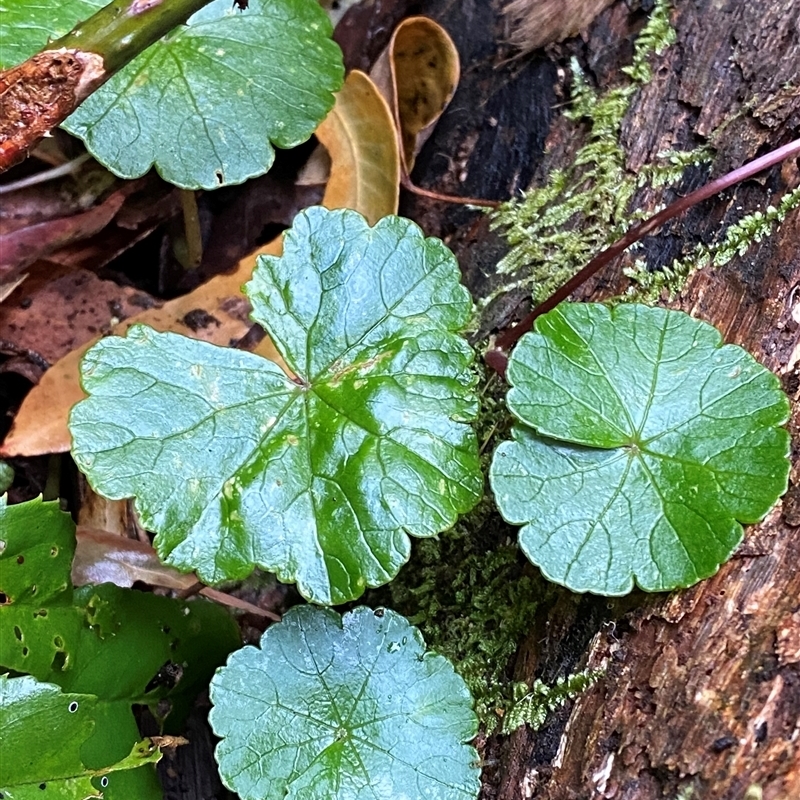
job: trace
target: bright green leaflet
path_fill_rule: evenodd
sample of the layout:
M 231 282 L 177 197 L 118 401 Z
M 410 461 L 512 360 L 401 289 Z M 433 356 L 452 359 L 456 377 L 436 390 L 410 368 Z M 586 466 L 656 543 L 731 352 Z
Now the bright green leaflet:
M 776 377 L 739 346 L 723 345 L 719 331 L 680 312 L 634 305 L 563 304 L 537 321 L 535 332 L 522 337 L 510 360 L 508 406 L 521 423 L 495 453 L 489 477 L 499 509 L 507 521 L 522 525 L 519 545 L 548 578 L 576 590 L 616 596 L 628 592 L 634 583 L 649 592 L 684 587 L 711 575 L 732 553 L 742 538 L 741 524 L 759 521 L 787 488 L 789 435 L 781 426 L 788 418 L 789 406 Z
M 268 171 L 274 159 L 273 144 L 284 149 L 306 141 L 333 105 L 333 93 L 341 87 L 343 72 L 340 49 L 331 39 L 331 24 L 316 0 L 251 0 L 248 11 L 238 12 L 229 0 L 217 0 L 191 17 L 187 23 L 146 50 L 83 103 L 64 125 L 65 129 L 84 140 L 92 156 L 122 178 L 140 177 L 154 165 L 163 178 L 182 187 L 212 189 L 224 184 L 235 184 Z M 70 0 L 48 4 L 35 0 L 0 0 L 3 67 L 18 62 L 40 49 L 50 37 L 62 35 L 105 4 L 103 0 Z
M 291 609 L 282 622 L 269 628 L 262 638 L 260 649 L 248 646 L 235 653 L 212 680 L 210 723 L 222 740 L 215 751 L 223 781 L 244 800 L 370 800 L 401 797 L 407 800 L 464 800 L 477 797 L 480 786 L 477 753 L 467 742 L 478 732 L 468 688 L 444 657 L 426 652 L 421 633 L 397 613 L 360 607 L 342 617 L 329 609 L 301 606 Z
M 11 669 L 58 685 L 66 692 L 90 694 L 98 698 L 94 713 L 96 731 L 84 744 L 81 755 L 86 766 L 98 770 L 125 758 L 140 735 L 130 708 L 133 703 L 147 704 L 159 718 L 159 700 L 173 707 L 167 723 L 172 724 L 207 683 L 213 671 L 240 642 L 237 628 L 225 610 L 205 601 L 188 603 L 108 585 L 83 587 L 73 592 L 69 579 L 75 532 L 71 517 L 59 511 L 58 504 L 36 500 L 8 507 L 0 500 L 0 529 L 5 546 L 0 554 L 0 588 L 8 603 L 0 607 L 0 669 Z M 161 789 L 152 768 L 110 775 L 105 792 L 106 800 L 147 800 L 161 797 Z
M 40 682 L 28 676 L 11 678 L 0 674 L 0 735 L 2 750 L 0 761 L 0 796 L 5 800 L 70 800 L 100 796 L 112 782 L 105 773 L 136 769 L 146 763 L 155 763 L 160 757 L 158 750 L 144 743 L 137 743 L 127 757 L 103 770 L 90 770 L 83 761 L 82 748 L 94 731 L 97 698 L 91 695 L 64 693 L 55 685 Z
M 161 557 L 179 569 L 194 570 L 208 583 L 244 578 L 256 564 L 297 585 L 304 597 L 319 603 L 341 603 L 391 579 L 410 556 L 409 534 L 429 537 L 453 525 L 458 515 L 471 509 L 483 493 L 476 438 L 468 423 L 477 412 L 471 347 L 457 334 L 469 319 L 471 303 L 452 253 L 438 240 L 425 238 L 411 221 L 387 216 L 372 229 L 356 212 L 312 208 L 299 215 L 285 239 L 283 258 L 262 258 L 246 290 L 254 307 L 253 318 L 267 329 L 296 377 L 292 381 L 277 365 L 255 355 L 133 326 L 125 339 L 108 337 L 89 350 L 82 364 L 82 382 L 90 397 L 74 407 L 70 420 L 74 459 L 98 492 L 109 498 L 134 497 L 144 526 L 158 533 L 155 543 Z

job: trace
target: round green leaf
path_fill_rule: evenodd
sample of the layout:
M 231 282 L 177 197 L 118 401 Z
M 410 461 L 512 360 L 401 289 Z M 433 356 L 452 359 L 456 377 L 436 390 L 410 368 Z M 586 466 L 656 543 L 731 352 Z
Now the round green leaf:
M 74 458 L 98 492 L 108 497 L 134 497 L 144 525 L 159 534 L 155 543 L 161 557 L 180 569 L 195 570 L 207 583 L 245 577 L 256 564 L 297 585 L 305 597 L 321 603 L 341 603 L 391 579 L 410 556 L 409 534 L 428 537 L 448 528 L 480 499 L 483 487 L 476 438 L 468 423 L 477 412 L 471 349 L 457 333 L 468 321 L 472 306 L 453 256 L 439 240 L 425 238 L 413 222 L 387 216 L 372 229 L 357 213 L 313 208 L 300 215 L 285 239 L 282 258 L 262 258 L 247 290 L 254 307 L 253 317 L 269 331 L 295 376 L 291 380 L 275 364 L 257 356 L 135 326 L 125 339 L 110 337 L 95 345 L 82 362 L 82 381 L 89 398 L 75 406 L 70 417 Z
M 248 10 L 240 13 L 229 0 L 217 0 L 190 17 L 187 24 L 158 41 L 90 96 L 64 124 L 65 129 L 84 140 L 93 157 L 124 179 L 141 176 L 154 166 L 167 181 L 183 187 L 212 189 L 224 184 L 236 184 L 267 171 L 274 160 L 273 144 L 284 149 L 306 141 L 333 105 L 333 93 L 341 86 L 343 75 L 340 49 L 331 39 L 331 24 L 316 0 L 251 0 Z M 30 0 L 1 7 L 4 45 L 2 59 L 5 65 L 24 59 L 43 46 L 50 37 L 63 34 L 105 4 L 105 0 L 70 0 L 53 4 L 35 3 Z
M 444 657 L 426 652 L 420 632 L 395 612 L 360 607 L 342 618 L 330 610 L 302 606 L 293 608 L 280 623 L 269 628 L 261 639 L 261 648 L 247 647 L 234 653 L 212 681 L 210 723 L 221 740 L 215 751 L 223 782 L 245 800 L 374 800 L 378 798 L 403 798 L 407 800 L 465 800 L 476 797 L 480 788 L 476 749 L 466 743 L 478 732 L 468 688 Z
M 489 478 L 501 513 L 507 521 L 521 525 L 520 546 L 550 579 L 576 590 L 615 595 L 628 592 L 634 583 L 651 592 L 687 586 L 714 573 L 742 540 L 741 524 L 759 521 L 787 488 L 789 435 L 781 426 L 788 418 L 789 406 L 776 378 L 740 347 L 723 344 L 718 330 L 681 312 L 631 305 L 563 304 L 537 321 L 536 331 L 522 338 L 510 359 L 508 377 L 513 387 L 507 396 L 510 410 L 521 422 L 495 453 Z

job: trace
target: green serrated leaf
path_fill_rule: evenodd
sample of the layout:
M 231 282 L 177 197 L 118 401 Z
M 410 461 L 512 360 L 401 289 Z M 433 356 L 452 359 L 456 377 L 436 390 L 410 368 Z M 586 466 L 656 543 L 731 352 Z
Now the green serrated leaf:
M 343 72 L 340 49 L 331 39 L 331 24 L 315 0 L 251 0 L 247 12 L 238 12 L 228 0 L 217 0 L 191 17 L 187 24 L 155 43 L 91 96 L 65 123 L 65 129 L 84 140 L 92 156 L 123 178 L 140 177 L 153 166 L 168 181 L 187 188 L 210 188 L 238 183 L 267 171 L 275 158 L 272 144 L 285 149 L 306 141 L 333 105 L 333 93 L 341 87 Z M 70 0 L 54 4 L 22 0 L 0 5 L 3 34 L 2 60 L 4 67 L 22 60 L 42 47 L 50 37 L 62 35 L 105 4 L 105 0 Z
M 11 678 L 0 674 L 0 732 L 2 752 L 0 759 L 0 794 L 9 800 L 26 800 L 30 797 L 74 799 L 98 796 L 91 783 L 92 776 L 81 760 L 81 747 L 92 734 L 95 724 L 93 714 L 97 699 L 89 695 L 62 692 L 57 686 L 26 677 Z
M 96 701 L 93 714 L 96 730 L 82 745 L 82 762 L 97 773 L 127 756 L 139 736 L 131 708 L 132 703 L 149 705 L 157 717 L 163 716 L 158 703 L 166 703 L 170 724 L 207 683 L 213 670 L 240 642 L 237 628 L 224 609 L 207 602 L 187 602 L 124 589 L 112 585 L 86 586 L 73 592 L 69 580 L 71 556 L 74 549 L 74 522 L 58 510 L 58 504 L 36 500 L 8 507 L 0 501 L 0 528 L 5 546 L 0 556 L 0 584 L 8 601 L 0 607 L 0 668 L 27 674 L 57 685 L 67 692 L 93 695 Z M 106 800 L 145 800 L 161 798 L 161 788 L 152 767 L 117 772 L 107 777 L 103 791 Z M 37 581 L 24 592 L 16 589 L 28 580 Z M 49 551 L 56 545 L 60 553 L 54 558 Z
M 467 743 L 478 731 L 469 690 L 444 657 L 426 652 L 420 632 L 397 613 L 360 607 L 342 618 L 331 610 L 302 606 L 291 609 L 282 622 L 269 628 L 262 638 L 260 648 L 246 647 L 233 655 L 212 681 L 210 723 L 222 740 L 215 751 L 223 781 L 245 800 L 309 800 L 322 797 L 334 800 L 381 797 L 414 800 L 456 800 L 476 797 L 480 787 L 476 750 Z
M 449 527 L 480 498 L 483 486 L 475 435 L 467 423 L 477 412 L 471 349 L 457 333 L 467 322 L 472 306 L 453 256 L 439 240 L 425 238 L 413 222 L 389 216 L 372 228 L 356 212 L 312 208 L 300 215 L 285 238 L 282 258 L 261 258 L 247 292 L 254 306 L 253 317 L 268 330 L 296 378 L 290 380 L 276 365 L 260 357 L 137 326 L 130 329 L 126 339 L 107 337 L 88 352 L 82 364 L 83 387 L 91 397 L 72 408 L 73 457 L 97 491 L 110 498 L 134 497 L 144 525 L 158 533 L 155 543 L 161 557 L 179 569 L 194 570 L 208 583 L 245 577 L 256 564 L 297 585 L 306 598 L 323 603 L 341 603 L 391 579 L 410 555 L 409 534 L 429 537 Z
M 688 586 L 712 574 L 732 553 L 742 538 L 741 524 L 759 521 L 787 488 L 789 435 L 781 426 L 788 418 L 789 406 L 776 378 L 740 347 L 723 344 L 718 330 L 681 312 L 626 304 L 610 310 L 598 304 L 563 304 L 537 321 L 536 331 L 522 338 L 509 361 L 509 408 L 521 422 L 495 453 L 490 478 L 500 512 L 507 521 L 522 525 L 519 545 L 548 578 L 576 590 L 617 596 L 630 590 L 634 582 L 648 592 Z
M 58 502 L 43 502 L 40 497 L 26 503 L 9 506 L 5 497 L 0 497 L 0 596 L 4 596 L 4 603 L 29 602 L 45 602 L 71 587 L 70 571 L 75 549 L 75 526 L 70 516 L 60 510 Z
M 0 674 L 0 731 L 3 756 L 0 760 L 0 796 L 5 800 L 81 800 L 85 798 L 125 798 L 135 800 L 160 797 L 160 793 L 147 793 L 148 783 L 136 780 L 142 773 L 140 766 L 157 763 L 161 754 L 149 739 L 136 743 L 124 758 L 99 770 L 93 769 L 86 763 L 85 754 L 86 746 L 98 726 L 99 703 L 94 695 L 62 692 L 58 686 L 40 682 L 29 676 L 12 678 Z M 136 793 L 113 791 L 124 777 Z M 112 779 L 107 776 L 116 773 Z

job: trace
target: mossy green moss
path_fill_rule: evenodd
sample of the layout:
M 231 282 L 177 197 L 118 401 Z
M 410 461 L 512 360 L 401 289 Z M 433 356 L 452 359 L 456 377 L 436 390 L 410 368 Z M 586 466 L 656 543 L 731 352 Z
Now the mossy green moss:
M 630 210 L 636 192 L 646 186 L 657 187 L 680 182 L 687 167 L 709 162 L 710 152 L 707 148 L 663 153 L 635 175 L 627 170 L 625 153 L 620 143 L 621 127 L 635 93 L 652 79 L 651 57 L 662 53 L 676 38 L 669 21 L 669 6 L 665 0 L 658 0 L 647 23 L 637 39 L 632 64 L 623 69 L 628 81 L 601 94 L 595 91 L 585 78 L 576 60 L 572 61 L 573 86 L 571 107 L 564 114 L 568 119 L 589 129 L 569 168 L 552 171 L 545 186 L 530 189 L 522 198 L 507 202 L 492 214 L 492 226 L 503 231 L 512 249 L 498 265 L 498 272 L 519 275 L 516 282 L 502 286 L 502 292 L 521 286 L 531 290 L 535 304 L 541 302 L 604 248 L 618 239 L 642 216 Z
M 476 711 L 487 733 L 496 730 L 504 710 L 512 704 L 513 688 L 510 672 L 512 661 L 519 644 L 532 626 L 539 601 L 542 595 L 541 582 L 525 565 L 515 541 L 509 539 L 506 533 L 495 531 L 499 538 L 493 542 L 491 524 L 472 531 L 467 520 L 435 540 L 427 540 L 416 543 L 412 569 L 390 585 L 392 607 L 407 615 L 421 630 L 429 646 L 450 659 L 469 687 L 476 701 Z
M 517 546 L 516 533 L 497 517 L 491 497 L 487 495 L 473 512 L 461 519 L 454 528 L 433 539 L 416 540 L 411 560 L 394 580 L 372 598 L 370 602 L 383 602 L 407 617 L 420 628 L 429 647 L 448 657 L 468 685 L 476 701 L 476 710 L 485 729 L 490 733 L 498 727 L 504 709 L 510 706 L 513 696 L 511 674 L 514 656 L 520 643 L 532 627 L 538 605 L 549 590 L 546 583 L 528 563 Z M 486 472 L 495 439 L 505 437 L 512 421 L 503 401 L 504 386 L 494 373 L 483 385 L 482 410 L 476 424 Z
M 523 682 L 515 682 L 512 688 L 513 694 L 512 703 L 504 715 L 502 729 L 504 733 L 508 733 L 525 724 L 536 730 L 543 725 L 549 713 L 588 689 L 604 674 L 602 670 L 583 670 L 583 671 L 561 678 L 553 686 L 548 686 L 539 680 L 534 681 L 530 686 Z
M 570 168 L 552 171 L 546 185 L 529 190 L 522 198 L 506 203 L 493 213 L 492 226 L 502 230 L 512 249 L 498 265 L 498 271 L 517 276 L 484 301 L 484 308 L 501 293 L 522 287 L 531 291 L 535 305 L 543 301 L 603 249 L 621 237 L 632 225 L 659 209 L 632 210 L 635 193 L 644 188 L 679 184 L 687 168 L 711 162 L 711 149 L 706 147 L 664 153 L 633 175 L 627 170 L 619 133 L 635 93 L 653 79 L 650 61 L 675 41 L 675 33 L 669 22 L 669 6 L 666 0 L 657 0 L 650 18 L 637 39 L 632 65 L 622 68 L 629 82 L 600 94 L 589 85 L 575 60 L 572 64 L 573 85 L 571 106 L 564 117 L 589 128 Z M 764 212 L 756 211 L 728 228 L 713 245 L 700 244 L 662 269 L 651 271 L 642 259 L 624 271 L 633 283 L 624 296 L 615 300 L 654 303 L 678 294 L 694 271 L 709 266 L 720 266 L 772 233 L 790 211 L 800 206 L 800 190 L 793 190 Z
M 727 229 L 719 242 L 711 245 L 697 244 L 691 252 L 659 270 L 651 272 L 644 261 L 638 259 L 632 267 L 625 269 L 624 273 L 633 282 L 625 294 L 617 300 L 625 302 L 655 303 L 660 299 L 671 299 L 682 290 L 691 274 L 701 268 L 723 266 L 736 256 L 743 256 L 753 243 L 757 243 L 773 233 L 790 212 L 800 207 L 800 186 L 784 195 L 776 206 L 769 205 L 765 211 L 757 211 L 744 217 Z

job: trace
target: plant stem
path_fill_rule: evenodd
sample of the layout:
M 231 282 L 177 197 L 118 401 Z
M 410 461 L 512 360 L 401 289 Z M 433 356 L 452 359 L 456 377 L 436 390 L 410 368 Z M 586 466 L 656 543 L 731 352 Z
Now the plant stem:
M 183 23 L 196 11 L 208 4 L 211 0 L 114 0 L 86 21 L 80 23 L 67 34 L 49 45 L 46 50 L 66 49 L 95 53 L 103 58 L 106 79 L 126 65 L 135 57 L 170 31 Z
M 629 247 L 668 221 L 701 202 L 739 183 L 772 166 L 794 156 L 800 156 L 800 139 L 797 139 L 718 178 L 673 203 L 665 209 L 639 224 L 634 226 L 621 238 L 598 254 L 583 268 L 526 316 L 521 322 L 499 334 L 492 349 L 485 356 L 486 363 L 501 375 L 505 373 L 508 352 L 522 335 L 531 330 L 536 319 L 554 308 L 600 270 L 620 255 Z
M 48 45 L 26 61 L 0 73 L 0 173 L 25 158 L 33 147 L 54 127 L 64 121 L 88 96 L 140 53 L 211 1 L 209 0 L 115 0 L 86 21 L 79 24 L 69 33 Z
M 183 266 L 188 269 L 194 269 L 199 266 L 202 260 L 203 250 L 202 234 L 196 195 L 193 190 L 181 189 L 179 191 L 183 215 L 184 231 L 184 238 L 186 246 L 186 257 L 187 263 Z

